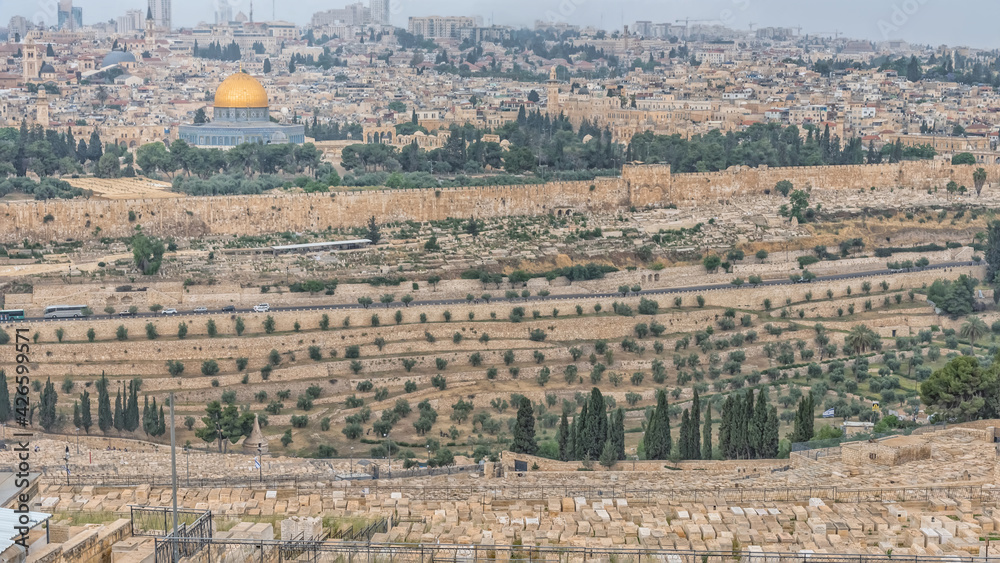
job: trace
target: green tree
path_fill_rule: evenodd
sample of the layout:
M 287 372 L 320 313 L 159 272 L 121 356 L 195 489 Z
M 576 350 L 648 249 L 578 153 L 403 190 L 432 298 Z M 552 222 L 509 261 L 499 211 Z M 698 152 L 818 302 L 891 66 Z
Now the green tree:
M 567 414 L 565 410 L 563 410 L 561 418 L 559 428 L 558 427 L 557 441 L 559 449 L 559 461 L 569 461 L 569 455 L 570 453 L 568 449 L 569 443 L 569 427 Z
M 56 410 L 57 398 L 57 394 L 54 385 L 48 377 L 40 397 L 39 406 L 39 423 L 46 432 L 52 431 L 58 419 Z
M 814 434 L 814 405 L 812 393 L 806 393 L 799 401 L 798 407 L 792 433 L 789 438 L 791 442 L 805 442 L 811 440 Z
M 713 459 L 712 432 L 711 402 L 706 400 L 706 404 L 704 420 L 702 427 L 702 431 L 703 435 L 702 440 L 701 458 L 707 460 Z
M 987 179 L 987 174 L 984 168 L 980 167 L 975 170 L 973 176 L 974 186 L 977 196 L 980 196 Z
M 535 439 L 535 419 L 533 413 L 533 408 L 530 400 L 522 396 L 517 413 L 516 422 L 513 432 L 513 440 L 511 446 L 511 452 L 532 455 L 538 452 L 538 445 Z
M 968 339 L 974 345 L 985 335 L 989 333 L 989 328 L 983 320 L 977 316 L 969 316 L 960 329 L 960 335 L 964 338 Z
M 162 257 L 165 251 L 165 246 L 161 240 L 147 237 L 144 233 L 139 232 L 131 238 L 130 243 L 133 255 L 134 262 L 138 270 L 144 275 L 152 275 L 158 272 L 162 262 Z
M 98 425 L 102 433 L 108 433 L 113 426 L 113 418 L 110 403 L 110 397 L 108 387 L 108 381 L 102 371 L 102 378 L 97 382 L 98 396 Z
M 667 459 L 671 452 L 672 442 L 666 391 L 661 389 L 657 391 L 657 403 L 650 417 L 646 433 L 643 438 L 643 443 L 646 459 L 659 460 Z
M 81 419 L 80 428 L 81 426 L 88 435 L 89 431 L 93 424 L 91 410 L 91 401 L 89 391 L 85 389 L 80 398 L 81 410 Z
M 959 356 L 952 359 L 944 366 L 936 371 L 920 385 L 920 399 L 935 420 L 959 422 L 997 417 L 1000 400 L 1000 379 L 997 374 L 1000 369 L 1000 357 L 995 358 L 990 368 L 983 368 L 977 358 L 969 356 Z

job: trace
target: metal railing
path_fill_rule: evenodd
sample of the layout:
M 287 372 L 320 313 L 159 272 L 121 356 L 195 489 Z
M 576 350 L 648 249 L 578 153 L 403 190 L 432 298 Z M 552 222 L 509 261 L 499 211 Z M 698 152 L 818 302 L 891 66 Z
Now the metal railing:
M 393 527 L 393 521 L 391 517 L 389 518 L 381 518 L 369 524 L 363 528 L 356 530 L 352 527 L 333 531 L 330 538 L 351 542 L 363 541 L 368 543 L 374 535 L 378 533 L 387 533 L 389 529 Z
M 486 501 L 541 500 L 582 497 L 589 500 L 602 498 L 651 503 L 661 501 L 676 503 L 688 502 L 717 504 L 755 502 L 802 502 L 813 498 L 842 503 L 926 501 L 935 498 L 949 498 L 957 500 L 1000 501 L 1000 488 L 989 488 L 978 485 L 951 485 L 924 487 L 851 488 L 837 487 L 761 487 L 756 485 L 714 489 L 686 489 L 665 485 L 656 489 L 611 485 L 604 487 L 593 486 L 492 484 L 487 481 L 478 486 L 454 487 L 407 486 L 403 488 L 374 483 L 368 486 L 369 494 L 388 496 L 391 492 L 400 492 L 406 497 L 418 500 L 463 500 Z
M 132 536 L 164 536 L 170 533 L 173 526 L 173 513 L 171 508 L 164 507 L 129 506 L 129 516 L 131 524 Z M 207 515 L 211 519 L 211 511 L 188 509 L 178 509 L 178 526 L 184 525 L 193 526 L 200 521 Z
M 494 563 L 498 561 L 510 561 L 540 563 L 598 562 L 607 563 L 827 563 L 997 563 L 998 559 L 958 554 L 939 556 L 807 553 L 750 551 L 737 546 L 727 551 L 679 551 L 656 548 L 594 548 L 550 546 L 422 544 L 325 542 L 180 538 L 159 540 L 165 543 L 194 544 L 207 547 L 197 560 L 202 563 L 221 563 L 305 561 L 407 563 L 451 562 L 456 563 Z

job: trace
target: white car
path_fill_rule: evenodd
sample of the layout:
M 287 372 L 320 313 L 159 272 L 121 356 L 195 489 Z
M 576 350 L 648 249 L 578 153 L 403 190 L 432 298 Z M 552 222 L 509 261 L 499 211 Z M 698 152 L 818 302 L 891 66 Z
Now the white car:
M 175 315 L 179 312 L 174 308 L 168 308 L 163 310 L 162 309 L 162 314 L 165 315 Z
M 195 313 L 204 313 L 208 311 L 207 307 L 201 306 L 200 307 L 196 307 L 193 311 Z
M 264 312 L 268 312 L 270 308 L 268 303 L 262 303 L 257 305 L 253 306 L 253 311 L 256 312 L 262 313 Z

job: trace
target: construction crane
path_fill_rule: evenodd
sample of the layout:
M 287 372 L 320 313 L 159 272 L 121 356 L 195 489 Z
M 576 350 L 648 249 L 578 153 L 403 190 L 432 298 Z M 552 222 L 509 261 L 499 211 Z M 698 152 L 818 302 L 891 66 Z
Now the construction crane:
M 756 24 L 756 22 L 749 22 L 749 30 L 752 34 L 753 30 L 753 29 Z
M 676 20 L 676 23 L 684 22 L 685 32 L 685 38 L 686 40 L 689 36 L 690 29 L 689 24 L 691 22 L 701 22 L 718 21 L 711 19 L 697 19 L 685 18 Z

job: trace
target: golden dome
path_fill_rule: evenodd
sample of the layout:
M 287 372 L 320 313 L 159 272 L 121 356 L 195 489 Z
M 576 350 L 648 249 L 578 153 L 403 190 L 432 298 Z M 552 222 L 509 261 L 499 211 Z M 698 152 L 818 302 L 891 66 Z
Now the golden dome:
M 255 78 L 244 72 L 237 72 L 226 78 L 220 85 L 216 91 L 214 102 L 214 108 L 268 108 L 268 98 L 265 89 Z

